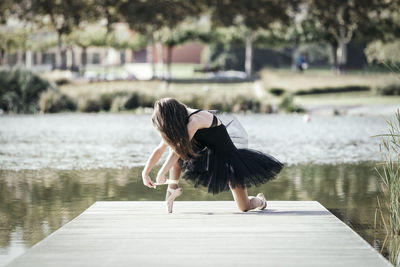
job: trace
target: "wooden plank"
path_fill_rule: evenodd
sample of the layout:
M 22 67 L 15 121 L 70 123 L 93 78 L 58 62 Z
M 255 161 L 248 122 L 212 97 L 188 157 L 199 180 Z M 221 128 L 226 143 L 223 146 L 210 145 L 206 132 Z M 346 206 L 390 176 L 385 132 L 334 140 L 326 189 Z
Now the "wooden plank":
M 175 201 L 173 214 L 167 214 L 164 202 L 154 201 L 127 201 L 125 202 L 97 202 L 76 218 L 40 242 L 9 264 L 10 267 L 25 266 L 188 266 L 354 266 L 392 266 L 386 259 L 350 228 L 333 215 L 317 201 L 269 201 L 267 209 L 263 211 L 240 212 L 233 201 Z

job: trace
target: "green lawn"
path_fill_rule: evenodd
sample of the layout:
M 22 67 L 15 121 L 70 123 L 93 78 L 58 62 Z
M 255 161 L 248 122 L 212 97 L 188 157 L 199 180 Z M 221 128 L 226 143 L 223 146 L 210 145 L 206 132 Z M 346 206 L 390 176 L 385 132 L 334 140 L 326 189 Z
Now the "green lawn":
M 300 90 L 305 90 L 313 88 L 333 88 L 349 86 L 367 86 L 374 90 L 375 88 L 393 83 L 400 84 L 400 74 L 386 73 L 373 73 L 367 72 L 358 74 L 353 72 L 353 73 L 336 74 L 329 70 L 320 69 L 318 70 L 306 71 L 302 73 L 293 72 L 287 69 L 265 69 L 260 72 L 263 85 L 265 89 L 274 88 L 281 88 L 289 92 L 294 92 Z

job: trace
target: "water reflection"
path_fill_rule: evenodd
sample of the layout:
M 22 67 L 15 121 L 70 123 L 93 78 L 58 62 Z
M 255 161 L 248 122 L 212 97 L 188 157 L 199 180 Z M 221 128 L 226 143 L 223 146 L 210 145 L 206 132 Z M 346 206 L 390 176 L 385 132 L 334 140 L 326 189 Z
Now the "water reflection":
M 165 187 L 159 187 L 155 190 L 144 187 L 140 178 L 141 168 L 126 168 L 124 169 L 67 170 L 44 169 L 37 171 L 33 170 L 21 171 L 0 171 L 0 251 L 3 261 L 8 260 L 42 239 L 78 215 L 96 201 L 101 200 L 120 200 L 124 201 L 135 200 L 163 200 L 165 195 Z M 264 192 L 269 200 L 317 200 L 334 214 L 351 227 L 379 251 L 385 237 L 385 232 L 374 230 L 374 217 L 376 206 L 376 196 L 380 194 L 378 189 L 379 181 L 373 169 L 376 163 L 372 162 L 361 162 L 336 165 L 297 164 L 285 167 L 277 179 L 257 188 L 249 188 L 249 194 L 254 195 L 260 191 Z M 207 193 L 205 189 L 196 189 L 186 181 L 182 181 L 184 193 L 178 200 L 233 200 L 231 193 L 227 192 L 214 196 Z M 153 177 L 157 170 L 153 170 Z

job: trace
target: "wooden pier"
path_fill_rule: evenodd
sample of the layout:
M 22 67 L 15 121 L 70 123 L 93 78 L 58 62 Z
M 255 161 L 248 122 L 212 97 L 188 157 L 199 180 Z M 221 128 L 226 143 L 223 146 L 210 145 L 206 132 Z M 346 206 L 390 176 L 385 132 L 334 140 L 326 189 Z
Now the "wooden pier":
M 269 201 L 267 209 L 263 211 L 240 212 L 233 201 L 175 201 L 173 214 L 167 214 L 164 202 L 154 201 L 127 201 L 125 202 L 97 202 L 76 218 L 35 245 L 24 254 L 7 265 L 11 267 L 22 266 L 58 267 L 67 266 L 105 266 L 109 267 L 128 266 L 203 266 L 244 266 L 248 267 L 271 266 L 354 266 L 392 266 L 386 259 L 350 228 L 342 222 L 317 201 Z

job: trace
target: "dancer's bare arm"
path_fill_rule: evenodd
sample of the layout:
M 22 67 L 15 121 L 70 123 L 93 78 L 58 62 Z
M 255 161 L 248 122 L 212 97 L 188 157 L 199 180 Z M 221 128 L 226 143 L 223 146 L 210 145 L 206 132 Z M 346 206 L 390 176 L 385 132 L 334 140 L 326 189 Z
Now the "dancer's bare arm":
M 167 144 L 162 139 L 158 146 L 154 149 L 152 153 L 149 157 L 144 168 L 142 172 L 142 177 L 144 185 L 148 186 L 148 187 L 152 188 L 154 187 L 154 183 L 149 176 L 149 174 L 151 170 L 159 160 L 164 151 L 167 146 Z
M 168 157 L 159 171 L 156 179 L 157 183 L 164 183 L 166 180 L 166 174 L 179 159 L 180 157 L 171 147 L 170 152 Z M 189 122 L 187 126 L 188 128 L 189 140 L 191 140 L 198 129 L 203 128 L 205 127 L 203 126 L 208 124 L 207 123 L 200 119 L 193 119 L 193 120 Z

